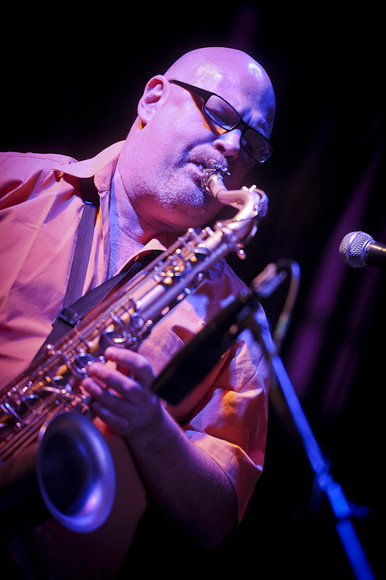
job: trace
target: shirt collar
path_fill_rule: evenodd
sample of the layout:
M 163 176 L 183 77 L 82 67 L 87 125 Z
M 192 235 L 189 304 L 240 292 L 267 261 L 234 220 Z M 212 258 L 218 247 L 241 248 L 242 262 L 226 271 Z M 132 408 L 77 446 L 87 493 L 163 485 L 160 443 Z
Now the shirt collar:
M 120 141 L 108 147 L 92 158 L 80 161 L 71 161 L 67 163 L 56 166 L 55 169 L 59 174 L 65 174 L 80 178 L 89 178 L 94 176 L 98 176 L 98 184 L 96 181 L 96 185 L 99 191 L 110 187 L 111 171 L 108 167 L 117 160 L 123 147 L 124 141 Z M 106 168 L 106 172 L 102 171 Z
M 79 178 L 89 178 L 94 177 L 96 186 L 99 192 L 110 190 L 112 175 L 112 170 L 111 165 L 116 163 L 122 149 L 125 141 L 120 141 L 108 147 L 92 158 L 80 161 L 69 160 L 69 162 L 55 166 L 54 169 L 57 173 L 59 178 L 64 174 Z M 153 250 L 165 251 L 166 246 L 159 240 L 155 238 L 148 242 L 145 246 L 136 252 L 139 255 L 148 251 Z M 109 218 L 104 221 L 109 225 Z

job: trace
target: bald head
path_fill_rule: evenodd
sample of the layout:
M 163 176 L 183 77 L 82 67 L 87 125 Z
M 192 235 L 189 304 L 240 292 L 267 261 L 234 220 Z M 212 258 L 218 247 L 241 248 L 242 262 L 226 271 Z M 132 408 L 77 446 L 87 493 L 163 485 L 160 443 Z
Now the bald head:
M 206 47 L 193 50 L 185 54 L 180 58 L 166 71 L 165 75 L 168 80 L 176 79 L 200 86 L 209 90 L 222 90 L 222 94 L 226 99 L 225 91 L 233 91 L 239 87 L 243 87 L 243 90 L 256 98 L 256 104 L 266 106 L 268 129 L 271 133 L 273 123 L 275 107 L 275 100 L 274 91 L 269 76 L 261 65 L 245 52 L 237 49 L 222 47 Z
M 265 77 L 269 80 L 267 74 L 261 65 L 246 53 L 237 49 L 222 47 L 207 47 L 196 49 L 186 53 L 173 63 L 164 75 L 169 79 L 176 75 L 189 75 L 189 79 L 185 78 L 180 80 L 196 80 L 203 77 L 209 78 L 218 71 L 226 70 L 230 68 L 245 67 L 249 68 L 252 73 L 259 77 Z

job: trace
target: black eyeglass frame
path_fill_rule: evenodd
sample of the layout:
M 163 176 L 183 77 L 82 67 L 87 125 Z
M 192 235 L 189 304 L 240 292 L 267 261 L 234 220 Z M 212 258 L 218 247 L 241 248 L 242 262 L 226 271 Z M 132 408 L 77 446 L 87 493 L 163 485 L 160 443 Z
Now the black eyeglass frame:
M 272 146 L 266 137 L 261 133 L 246 123 L 236 109 L 231 104 L 218 94 L 184 82 L 173 79 L 169 81 L 172 84 L 179 86 L 194 95 L 202 99 L 202 111 L 214 125 L 223 129 L 227 132 L 237 129 L 241 129 L 242 138 L 241 141 L 241 145 L 250 157 L 259 163 L 264 163 L 269 158 L 272 153 Z M 236 123 L 232 125 L 228 124 L 224 126 L 218 122 L 220 121 L 214 118 L 206 107 L 206 104 L 213 95 L 225 103 L 234 113 L 238 119 Z M 263 156 L 259 157 L 252 154 L 248 147 L 250 146 L 248 142 L 245 138 L 245 134 L 247 131 L 251 131 L 261 139 L 267 151 Z

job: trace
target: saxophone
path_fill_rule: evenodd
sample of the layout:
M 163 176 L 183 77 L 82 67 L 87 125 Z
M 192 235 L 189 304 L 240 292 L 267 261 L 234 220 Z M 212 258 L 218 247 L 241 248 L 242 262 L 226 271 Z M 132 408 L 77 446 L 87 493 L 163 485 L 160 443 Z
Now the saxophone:
M 268 202 L 266 194 L 254 186 L 237 190 L 226 190 L 223 179 L 226 172 L 212 161 L 204 172 L 203 185 L 207 191 L 222 203 L 233 207 L 238 211 L 234 217 L 205 228 L 200 232 L 191 228 L 171 246 L 128 282 L 118 287 L 100 304 L 87 315 L 55 345 L 47 345 L 44 353 L 6 389 L 6 393 L 0 400 L 0 505 L 9 503 L 8 497 L 2 502 L 2 488 L 8 489 L 14 473 L 21 463 L 31 463 L 24 459 L 28 451 L 33 457 L 33 466 L 41 496 L 50 514 L 68 529 L 79 532 L 88 532 L 99 528 L 108 516 L 114 499 L 115 483 L 114 466 L 105 439 L 93 424 L 88 404 L 89 400 L 80 387 L 89 365 L 96 361 L 104 362 L 103 351 L 111 344 L 135 350 L 149 334 L 154 326 L 188 295 L 204 283 L 206 274 L 214 264 L 231 252 L 236 252 L 240 258 L 245 258 L 244 247 L 256 232 L 258 219 L 266 214 Z

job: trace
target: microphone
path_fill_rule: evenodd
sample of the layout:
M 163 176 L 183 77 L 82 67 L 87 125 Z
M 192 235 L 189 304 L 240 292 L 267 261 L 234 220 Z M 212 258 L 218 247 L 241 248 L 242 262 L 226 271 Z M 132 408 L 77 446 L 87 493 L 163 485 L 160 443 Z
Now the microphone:
M 340 256 L 346 264 L 354 268 L 360 268 L 369 265 L 382 267 L 386 267 L 386 246 L 377 242 L 367 233 L 360 231 L 355 231 L 345 235 L 340 245 L 339 250 Z

